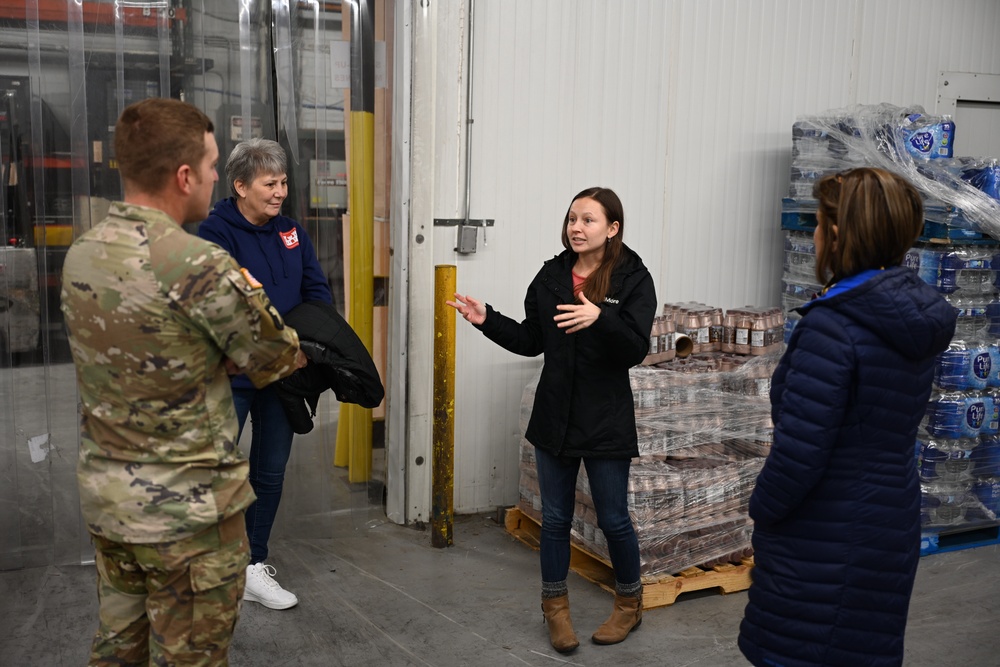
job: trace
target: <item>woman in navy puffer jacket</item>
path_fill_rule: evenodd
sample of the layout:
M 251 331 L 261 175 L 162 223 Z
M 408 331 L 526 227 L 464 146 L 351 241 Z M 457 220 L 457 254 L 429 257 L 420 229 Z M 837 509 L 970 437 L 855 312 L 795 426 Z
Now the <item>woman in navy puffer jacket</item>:
M 803 316 L 773 377 L 771 395 L 774 443 L 750 500 L 756 566 L 739 637 L 739 647 L 753 665 L 773 667 L 901 665 L 907 612 L 919 554 L 919 489 L 914 453 L 915 434 L 926 408 L 932 385 L 934 358 L 950 344 L 957 318 L 952 307 L 910 269 L 899 266 L 922 229 L 923 213 L 920 194 L 900 176 L 878 169 L 862 168 L 823 178 L 814 187 L 819 206 L 815 236 L 817 277 L 827 285 L 822 294 L 801 309 Z

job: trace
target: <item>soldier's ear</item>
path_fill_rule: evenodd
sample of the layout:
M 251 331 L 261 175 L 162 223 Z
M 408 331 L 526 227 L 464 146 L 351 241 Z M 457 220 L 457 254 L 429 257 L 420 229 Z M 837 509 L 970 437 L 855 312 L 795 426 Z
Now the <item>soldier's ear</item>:
M 194 174 L 192 168 L 188 165 L 185 164 L 179 167 L 175 175 L 176 183 L 180 191 L 185 195 L 190 194 L 193 190 L 193 186 Z

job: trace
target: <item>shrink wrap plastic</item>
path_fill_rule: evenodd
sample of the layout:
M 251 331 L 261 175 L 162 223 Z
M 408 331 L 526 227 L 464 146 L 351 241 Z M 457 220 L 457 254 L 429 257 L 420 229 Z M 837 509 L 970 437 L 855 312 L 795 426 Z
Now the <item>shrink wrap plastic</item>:
M 906 176 L 924 195 L 927 220 L 972 229 L 1000 239 L 1000 202 L 996 198 L 1000 176 L 1000 168 L 995 158 L 952 158 L 952 151 L 956 129 L 950 117 L 929 115 L 920 106 L 900 107 L 888 104 L 858 105 L 799 118 L 793 126 L 793 148 L 790 197 L 799 201 L 805 211 L 812 197 L 812 184 L 823 175 L 861 166 L 879 167 Z
M 734 370 L 720 372 L 721 364 L 711 364 L 711 359 L 722 355 L 704 355 L 698 367 L 686 366 L 682 372 L 653 367 L 634 367 L 630 372 L 636 412 L 640 456 L 632 461 L 628 496 L 629 508 L 639 540 L 642 574 L 645 579 L 680 572 L 690 567 L 741 561 L 752 554 L 751 544 L 752 524 L 747 515 L 749 497 L 770 447 L 772 432 L 768 395 L 770 379 L 782 351 L 781 346 L 768 354 L 751 358 Z M 607 562 L 609 558 L 604 535 L 598 527 L 585 469 L 581 464 L 577 485 L 577 503 L 572 532 L 572 541 Z M 541 509 L 533 446 L 522 437 L 520 467 L 520 510 L 540 523 Z M 531 412 L 538 375 L 524 389 L 521 405 L 521 434 L 525 431 Z

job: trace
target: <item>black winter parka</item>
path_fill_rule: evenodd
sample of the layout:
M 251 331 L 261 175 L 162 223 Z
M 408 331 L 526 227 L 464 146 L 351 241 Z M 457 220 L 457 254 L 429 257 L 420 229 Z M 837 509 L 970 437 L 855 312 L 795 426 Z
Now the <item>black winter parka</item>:
M 368 408 L 375 408 L 383 401 L 384 389 L 377 368 L 364 344 L 333 305 L 319 301 L 306 301 L 295 307 L 284 316 L 285 323 L 297 330 L 301 348 L 309 360 L 309 364 L 297 370 L 293 374 L 273 384 L 295 434 L 304 434 L 311 431 L 320 396 L 326 390 L 333 389 L 340 403 L 353 403 Z
M 558 314 L 557 305 L 575 303 L 571 270 L 578 255 L 568 249 L 545 263 L 529 286 L 524 302 L 525 319 L 519 323 L 487 306 L 487 317 L 479 327 L 488 338 L 511 352 L 529 357 L 544 353 L 544 363 L 525 437 L 532 444 L 558 456 L 613 458 L 630 458 L 638 456 L 634 407 L 628 369 L 640 363 L 647 354 L 650 334 L 657 304 L 652 277 L 638 255 L 626 246 L 621 264 L 613 271 L 609 291 L 600 307 L 602 313 L 590 327 L 572 334 L 558 328 L 553 318 Z

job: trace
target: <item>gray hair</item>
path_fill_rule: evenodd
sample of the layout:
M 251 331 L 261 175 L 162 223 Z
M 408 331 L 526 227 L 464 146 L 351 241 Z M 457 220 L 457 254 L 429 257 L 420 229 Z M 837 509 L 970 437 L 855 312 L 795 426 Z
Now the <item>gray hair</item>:
M 238 195 L 235 188 L 235 182 L 240 181 L 248 185 L 252 183 L 254 179 L 263 174 L 268 175 L 272 174 L 278 175 L 287 173 L 287 165 L 285 152 L 276 141 L 260 138 L 254 138 L 237 144 L 229 156 L 226 163 L 226 173 L 228 182 L 233 195 Z

